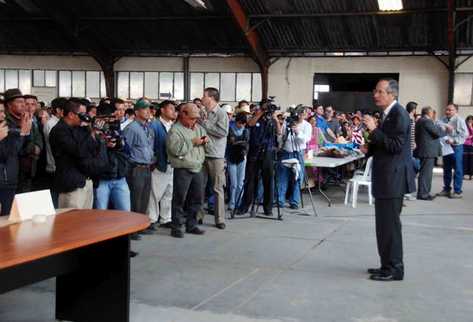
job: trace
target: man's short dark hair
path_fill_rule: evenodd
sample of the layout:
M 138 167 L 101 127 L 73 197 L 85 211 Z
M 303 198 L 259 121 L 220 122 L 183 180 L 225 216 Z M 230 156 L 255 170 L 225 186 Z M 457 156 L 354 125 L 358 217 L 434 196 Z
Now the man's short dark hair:
M 91 110 L 95 108 L 97 111 L 98 109 L 98 107 L 94 104 L 90 104 L 87 106 L 86 104 L 86 109 L 87 113 L 91 111 Z
M 408 113 L 412 113 L 412 111 L 413 111 L 417 108 L 418 104 L 415 102 L 411 101 L 406 104 L 406 110 Z
M 131 116 L 135 115 L 135 112 L 133 108 L 128 108 L 125 112 L 125 114 Z
M 459 106 L 456 104 L 452 102 L 450 102 L 450 104 L 449 102 L 447 106 L 450 105 L 454 106 L 454 107 L 456 110 L 457 112 L 459 110 Z
M 125 101 L 124 100 L 119 98 L 114 98 L 116 99 L 113 99 L 111 103 L 112 103 L 113 107 L 114 106 L 117 104 L 125 104 Z
M 204 89 L 204 93 L 206 92 L 208 97 L 212 97 L 216 102 L 219 102 L 220 100 L 220 95 L 218 89 L 217 89 L 213 87 L 208 87 Z
M 201 99 L 199 98 L 194 98 L 193 101 L 194 104 L 197 104 L 197 102 L 201 102 Z
M 82 104 L 76 99 L 72 98 L 68 100 L 67 101 L 63 107 L 64 115 L 65 116 L 66 116 L 70 113 L 78 113 Z
M 63 110 L 65 105 L 67 102 L 68 101 L 67 98 L 63 97 L 57 97 L 51 101 L 51 107 L 53 111 L 54 115 L 55 114 L 57 113 L 57 109 Z
M 432 111 L 433 111 L 433 108 L 429 106 L 426 106 L 422 108 L 421 111 L 421 115 L 424 116 L 428 114 Z
M 249 102 L 245 100 L 242 100 L 238 102 L 238 106 L 240 107 L 242 107 L 240 106 L 244 104 L 249 105 Z
M 170 105 L 176 106 L 176 103 L 174 101 L 170 100 L 165 100 L 161 102 L 158 107 L 160 109 L 166 107 L 166 106 L 172 104 Z
M 38 100 L 37 96 L 29 94 L 28 95 L 24 95 L 24 97 L 22 97 L 26 100 L 27 99 L 33 99 L 37 101 L 38 101 Z
M 246 124 L 248 119 L 246 114 L 244 113 L 238 113 L 235 117 L 235 122 L 238 123 Z

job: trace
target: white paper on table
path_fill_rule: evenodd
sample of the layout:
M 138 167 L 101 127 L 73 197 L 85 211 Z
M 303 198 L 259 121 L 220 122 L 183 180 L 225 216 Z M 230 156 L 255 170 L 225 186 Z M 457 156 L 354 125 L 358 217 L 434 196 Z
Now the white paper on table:
M 15 196 L 10 214 L 9 220 L 14 221 L 22 221 L 32 219 L 34 215 L 55 215 L 56 213 L 53 204 L 50 192 L 48 189 L 39 191 L 17 194 Z

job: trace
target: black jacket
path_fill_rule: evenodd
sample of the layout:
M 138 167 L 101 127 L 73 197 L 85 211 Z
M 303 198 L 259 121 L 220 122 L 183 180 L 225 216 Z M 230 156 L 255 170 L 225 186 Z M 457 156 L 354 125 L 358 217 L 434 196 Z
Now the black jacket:
M 119 151 L 108 149 L 107 152 L 107 167 L 96 179 L 103 180 L 107 180 L 120 179 L 126 176 L 130 169 L 130 163 L 129 156 L 123 151 Z
M 397 103 L 392 108 L 388 115 L 387 115 L 379 128 L 372 131 L 369 137 L 369 145 L 368 156 L 373 156 L 372 182 L 373 188 L 372 190 L 374 198 L 381 199 L 402 198 L 404 194 L 415 191 L 415 176 L 413 168 L 410 144 L 410 119 L 408 113 L 401 105 Z
M 52 151 L 56 164 L 56 171 L 53 185 L 55 190 L 60 193 L 65 193 L 73 191 L 78 188 L 84 188 L 87 179 L 102 174 L 108 165 L 105 145 L 99 140 L 93 139 L 88 129 L 81 127 L 74 128 L 69 126 L 61 119 L 50 133 L 49 139 Z
M 18 182 L 19 164 L 19 153 L 23 146 L 24 141 L 24 137 L 21 137 L 18 131 L 10 131 L 7 137 L 0 141 L 0 189 L 11 189 L 16 190 Z
M 240 136 L 237 136 L 232 126 L 230 126 L 227 144 L 227 159 L 230 163 L 234 164 L 238 164 L 243 161 L 246 155 L 248 150 L 249 136 L 249 130 L 245 128 Z
M 442 155 L 441 151 L 440 138 L 445 135 L 445 134 L 441 127 L 435 124 L 431 119 L 426 117 L 421 117 L 416 123 L 415 130 L 415 134 L 416 148 L 414 152 L 414 156 L 418 158 L 434 158 Z

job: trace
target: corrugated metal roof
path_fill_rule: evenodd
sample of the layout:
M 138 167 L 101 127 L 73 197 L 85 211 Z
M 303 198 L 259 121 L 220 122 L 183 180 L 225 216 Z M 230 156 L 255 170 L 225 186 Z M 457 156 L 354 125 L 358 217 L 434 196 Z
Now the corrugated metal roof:
M 106 47 L 115 55 L 193 53 L 248 53 L 248 47 L 243 34 L 237 27 L 225 0 L 206 0 L 211 10 L 196 10 L 183 0 L 81 0 L 60 1 L 22 0 L 39 9 L 27 11 L 14 0 L 5 0 L 6 4 L 0 2 L 0 52 L 41 52 L 69 52 L 86 51 L 79 39 L 89 37 Z M 272 56 L 297 53 L 372 51 L 430 51 L 447 49 L 447 16 L 445 0 L 403 0 L 404 8 L 412 13 L 400 15 L 379 15 L 377 0 L 239 0 L 250 19 L 250 27 L 258 32 L 263 46 Z M 473 49 L 473 26 L 468 20 L 457 29 L 458 49 Z M 54 12 L 63 17 L 67 17 L 68 30 L 53 20 Z M 473 0 L 457 0 L 456 4 L 458 8 L 473 7 Z M 457 13 L 457 22 L 463 22 L 473 11 Z

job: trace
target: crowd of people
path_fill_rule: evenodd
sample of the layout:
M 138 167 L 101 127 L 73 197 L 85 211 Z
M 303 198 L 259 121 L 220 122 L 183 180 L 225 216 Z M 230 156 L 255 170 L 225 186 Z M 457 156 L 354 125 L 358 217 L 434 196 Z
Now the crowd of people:
M 358 110 L 349 113 L 338 112 L 331 106 L 293 106 L 286 111 L 279 110 L 271 100 L 264 100 L 257 105 L 241 100 L 236 107 L 220 103 L 219 91 L 214 88 L 205 88 L 202 98 L 180 103 L 170 100 L 156 102 L 144 97 L 133 103 L 117 98 L 104 98 L 98 105 L 84 98 L 55 98 L 47 108 L 33 95 L 25 95 L 18 89 L 8 89 L 0 102 L 0 193 L 1 215 L 9 214 L 14 195 L 23 192 L 50 189 L 54 205 L 59 208 L 79 208 L 114 209 L 137 212 L 149 216 L 151 224 L 146 230 L 131 237 L 139 240 L 141 234 L 152 234 L 160 227 L 169 228 L 173 237 L 182 238 L 185 233 L 201 235 L 205 233 L 199 226 L 206 213 L 213 214 L 216 228 L 225 229 L 225 214 L 231 211 L 238 215 L 246 214 L 254 203 L 262 203 L 265 215 L 272 216 L 274 206 L 296 209 L 301 206 L 301 190 L 304 180 L 304 159 L 317 154 L 321 147 L 328 144 L 348 144 L 361 149 L 371 141 L 367 117 L 376 126 L 385 121 L 383 113 Z M 444 188 L 438 195 L 461 199 L 463 175 L 473 176 L 473 115 L 463 120 L 458 114 L 458 107 L 452 103 L 446 107 L 444 116 L 436 117 L 434 109 L 427 106 L 418 111 L 416 102 L 410 102 L 405 106 L 410 118 L 410 147 L 413 171 L 418 173 L 417 199 L 431 200 L 436 196 L 431 194 L 432 173 L 437 157 L 443 157 Z

